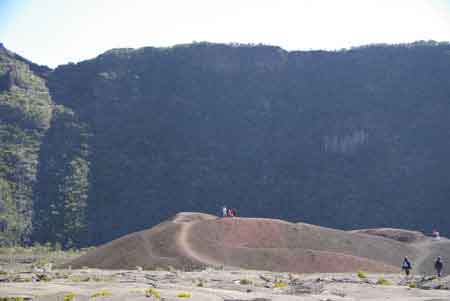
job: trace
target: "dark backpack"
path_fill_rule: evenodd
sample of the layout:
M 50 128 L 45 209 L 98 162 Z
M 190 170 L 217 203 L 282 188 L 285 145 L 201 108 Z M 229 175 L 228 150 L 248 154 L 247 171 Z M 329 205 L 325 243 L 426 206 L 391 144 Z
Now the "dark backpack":
M 409 262 L 410 261 L 405 259 L 403 262 L 402 267 L 402 269 L 411 269 L 411 263 Z

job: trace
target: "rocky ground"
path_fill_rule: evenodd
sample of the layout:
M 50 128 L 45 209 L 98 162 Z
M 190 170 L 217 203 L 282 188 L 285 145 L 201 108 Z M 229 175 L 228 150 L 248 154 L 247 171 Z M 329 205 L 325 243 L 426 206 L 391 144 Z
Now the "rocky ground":
M 286 300 L 336 301 L 345 300 L 418 300 L 429 301 L 450 300 L 450 276 L 440 279 L 415 275 L 407 279 L 401 274 L 357 274 L 353 273 L 315 274 L 297 274 L 237 269 L 208 268 L 203 270 L 187 272 L 177 270 L 165 271 L 123 270 L 105 270 L 93 269 L 16 272 L 3 273 L 0 278 L 0 300 L 70 301 L 93 300 L 109 300 L 113 301 L 124 300 L 186 300 L 214 301 L 249 300 L 253 301 Z
M 304 300 L 316 301 L 367 300 L 416 300 L 427 301 L 450 300 L 450 276 L 438 279 L 432 276 L 434 258 L 450 251 L 450 240 L 443 238 L 438 241 L 422 236 L 403 242 L 393 238 L 403 237 L 406 232 L 400 229 L 379 229 L 376 234 L 353 233 L 304 224 L 294 224 L 274 219 L 246 218 L 220 219 L 216 217 L 197 213 L 180 213 L 173 219 L 150 229 L 130 234 L 106 244 L 89 250 L 65 251 L 48 246 L 0 249 L 0 301 L 75 301 L 92 300 L 129 301 L 150 300 L 249 301 Z M 407 278 L 400 273 L 399 265 L 407 254 L 413 261 L 413 275 Z

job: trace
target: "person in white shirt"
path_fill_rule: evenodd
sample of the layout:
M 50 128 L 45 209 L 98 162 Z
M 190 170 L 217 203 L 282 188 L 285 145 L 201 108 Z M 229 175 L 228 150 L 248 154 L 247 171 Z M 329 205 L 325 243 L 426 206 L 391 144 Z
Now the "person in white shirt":
M 227 208 L 226 206 L 222 206 L 222 217 L 227 217 L 227 211 L 228 213 Z

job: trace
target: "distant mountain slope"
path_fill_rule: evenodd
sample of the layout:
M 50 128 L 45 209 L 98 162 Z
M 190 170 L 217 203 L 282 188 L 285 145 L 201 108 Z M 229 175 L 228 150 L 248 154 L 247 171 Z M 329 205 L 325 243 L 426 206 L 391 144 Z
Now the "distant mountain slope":
M 450 47 L 448 43 L 419 42 L 405 45 L 376 45 L 337 52 L 315 51 L 288 52 L 273 46 L 236 46 L 200 43 L 165 48 L 117 49 L 109 51 L 92 60 L 61 66 L 52 71 L 9 55 L 7 60 L 18 66 L 26 66 L 35 77 L 46 81 L 51 98 L 46 102 L 55 104 L 51 118 L 29 119 L 39 123 L 39 164 L 34 181 L 25 183 L 32 204 L 34 240 L 58 242 L 68 246 L 102 243 L 131 232 L 147 228 L 180 211 L 201 211 L 215 213 L 223 203 L 238 208 L 239 213 L 246 216 L 273 217 L 345 229 L 376 227 L 394 227 L 425 231 L 436 228 L 446 236 L 450 223 L 445 212 L 449 210 L 450 188 L 448 178 L 450 145 Z M 6 111 L 0 113 L 1 124 L 10 124 L 19 120 Z M 48 104 L 24 108 L 19 112 L 38 112 Z M 10 75 L 0 78 L 1 87 L 10 87 Z M 18 183 L 17 179 L 10 179 L 9 183 Z

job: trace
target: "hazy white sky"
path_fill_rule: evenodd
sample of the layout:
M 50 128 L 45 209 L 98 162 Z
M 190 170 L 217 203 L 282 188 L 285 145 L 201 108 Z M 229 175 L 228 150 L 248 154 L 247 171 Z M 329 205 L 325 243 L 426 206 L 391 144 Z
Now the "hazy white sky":
M 8 48 L 37 63 L 52 66 L 92 58 L 109 49 L 120 47 L 165 46 L 196 41 L 258 43 L 277 45 L 289 50 L 326 49 L 337 49 L 373 43 L 397 43 L 424 40 L 450 41 L 450 0 L 238 0 L 94 0 L 0 0 L 0 40 Z

